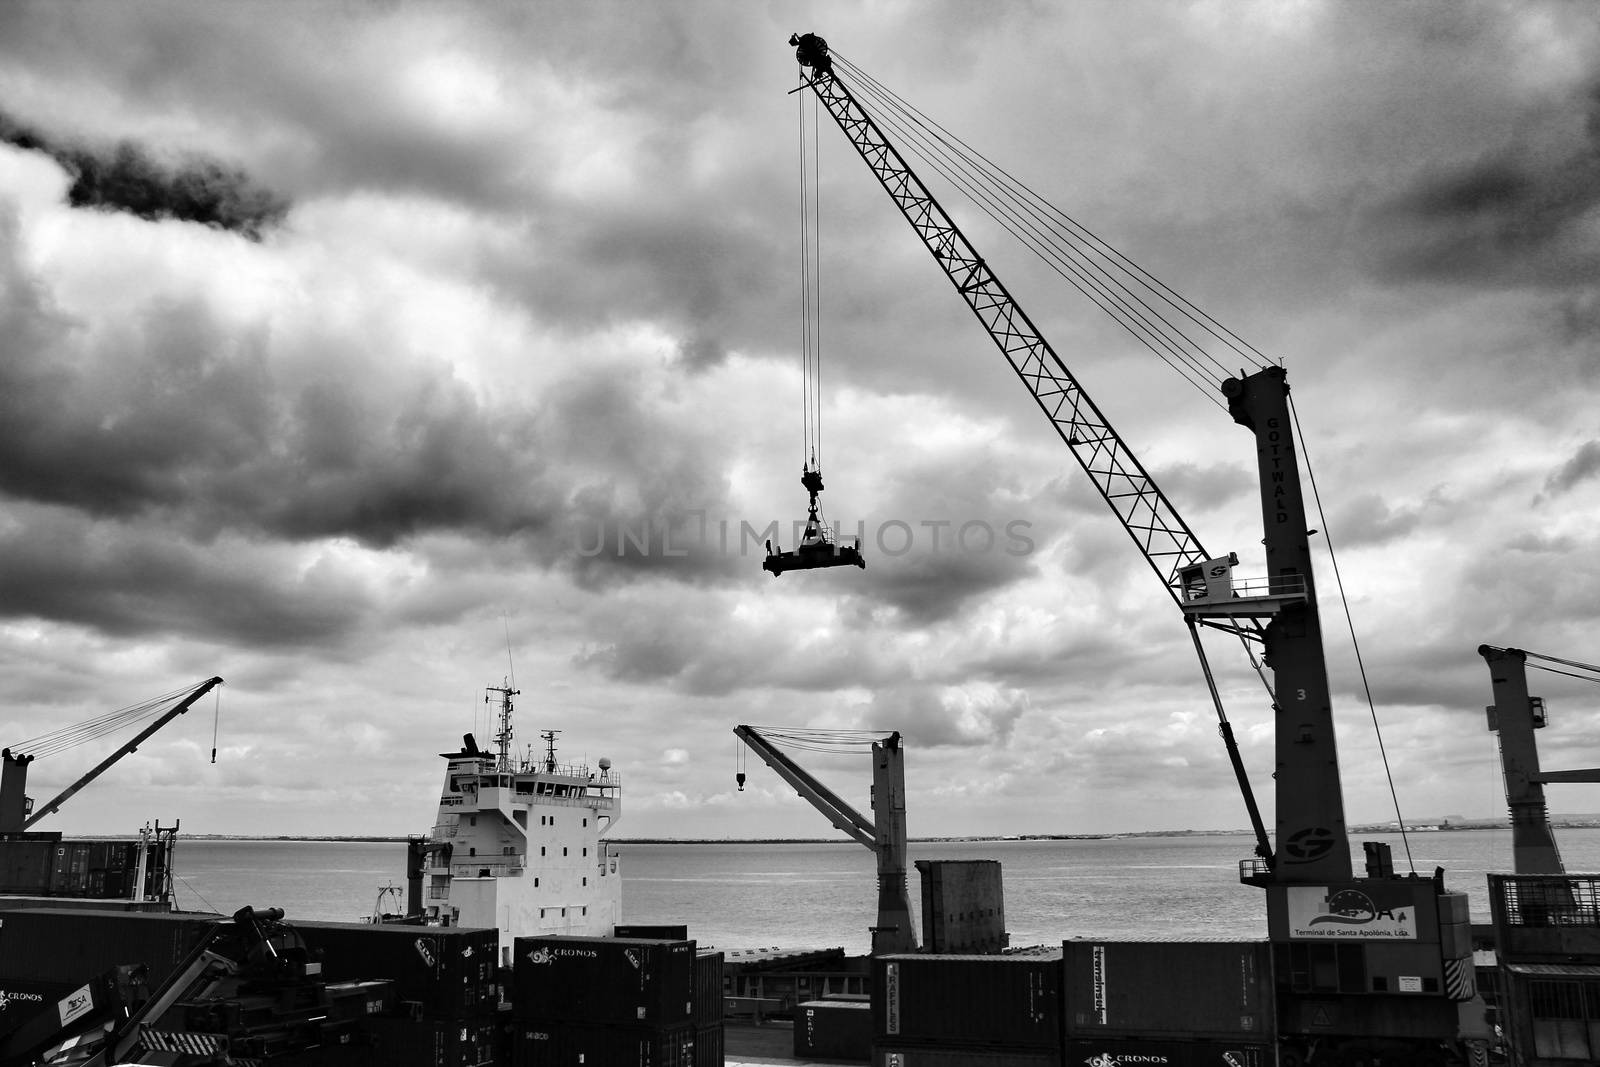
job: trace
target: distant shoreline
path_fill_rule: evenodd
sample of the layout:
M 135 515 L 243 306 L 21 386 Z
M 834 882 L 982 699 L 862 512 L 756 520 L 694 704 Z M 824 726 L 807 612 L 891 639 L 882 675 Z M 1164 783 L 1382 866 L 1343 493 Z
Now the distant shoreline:
M 970 835 L 912 837 L 908 840 L 914 844 L 1063 841 L 1098 841 L 1124 839 L 1217 836 L 1248 837 L 1252 832 L 1242 829 L 1219 829 L 1215 830 L 1164 830 L 1070 834 Z M 848 839 L 839 837 L 683 838 L 655 837 L 606 838 L 613 845 L 806 845 L 847 843 Z M 202 841 L 262 841 L 353 843 L 405 843 L 409 836 L 371 835 L 312 835 L 294 834 L 272 835 L 183 833 L 179 840 Z M 1485 830 L 1507 830 L 1510 824 L 1475 821 L 1453 825 L 1428 824 L 1409 827 L 1409 833 L 1451 833 Z M 1564 822 L 1552 820 L 1551 827 L 1557 830 L 1590 829 L 1600 827 L 1600 819 L 1582 817 L 1583 821 Z M 1349 834 L 1353 839 L 1362 834 L 1391 834 L 1401 832 L 1394 826 L 1369 825 L 1350 828 Z M 138 839 L 134 834 L 76 834 L 63 836 L 67 839 L 98 839 L 109 840 Z

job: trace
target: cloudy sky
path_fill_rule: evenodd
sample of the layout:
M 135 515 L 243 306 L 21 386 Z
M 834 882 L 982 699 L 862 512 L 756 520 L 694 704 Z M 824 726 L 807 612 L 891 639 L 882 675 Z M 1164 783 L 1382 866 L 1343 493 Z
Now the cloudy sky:
M 734 724 L 904 732 L 913 836 L 1244 826 L 1245 820 L 1186 631 L 1160 584 L 931 259 L 835 128 L 820 131 L 820 315 L 827 516 L 866 535 L 867 568 L 768 577 L 751 531 L 803 517 L 798 97 L 790 33 L 809 30 L 1287 367 L 1322 505 L 1319 571 L 1349 819 L 1395 817 L 1328 547 L 1333 547 L 1402 810 L 1410 817 L 1503 812 L 1481 642 L 1594 661 L 1600 584 L 1600 34 L 1588 5 L 1561 3 L 682 3 L 666 4 L 9 3 L 0 8 L 0 738 L 12 744 L 220 675 L 227 683 L 53 817 L 64 832 L 122 832 L 155 817 L 198 833 L 414 834 L 431 825 L 442 760 L 468 730 L 488 737 L 485 687 L 515 680 L 519 748 L 558 728 L 563 757 L 612 760 L 625 782 L 624 836 L 825 836 L 828 827 L 751 755 L 749 788 L 736 792 Z M 982 250 L 1209 549 L 1262 567 L 1252 439 L 1222 411 L 1017 247 L 997 241 Z M 1271 712 L 1240 648 L 1217 639 L 1210 653 L 1270 819 Z M 1600 692 L 1535 674 L 1556 722 L 1541 738 L 1550 768 L 1600 765 Z M 48 798 L 106 752 L 104 741 L 37 761 L 29 792 Z M 866 756 L 801 756 L 820 776 L 865 805 Z M 1600 811 L 1600 786 L 1552 790 L 1555 811 Z

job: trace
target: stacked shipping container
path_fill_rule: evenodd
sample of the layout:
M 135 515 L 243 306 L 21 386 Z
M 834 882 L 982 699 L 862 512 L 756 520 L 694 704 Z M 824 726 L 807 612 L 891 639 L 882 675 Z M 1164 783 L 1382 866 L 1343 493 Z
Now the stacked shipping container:
M 873 960 L 873 1063 L 885 1067 L 988 1067 L 1060 1064 L 1062 1053 L 1062 958 L 1059 952 L 1003 955 L 889 955 Z
M 321 961 L 323 979 L 334 982 L 378 978 L 392 979 L 402 1010 L 401 1018 L 374 1020 L 370 1029 L 379 1062 L 396 1067 L 493 1067 L 504 1062 L 499 1033 L 498 932 L 492 929 L 322 922 L 293 922 L 310 952 Z
M 709 1024 L 710 1005 L 696 1009 L 711 966 L 720 970 L 720 954 L 699 955 L 692 940 L 552 936 L 515 938 L 513 951 L 512 1010 L 515 1020 L 512 1037 L 512 1063 L 518 1067 L 557 1067 L 604 1064 L 614 1067 L 696 1067 L 699 1030 Z M 715 1030 L 720 1038 L 720 984 L 718 980 Z
M 0 841 L 0 894 L 47 897 L 52 896 L 116 899 L 131 896 L 136 887 L 140 841 L 56 841 L 32 839 Z
M 1063 944 L 1066 1062 L 1147 1062 L 1182 1067 L 1262 1067 L 1276 1061 L 1272 1053 L 1275 1031 L 1272 953 L 1268 941 L 1112 941 L 1074 940 Z
M 214 927 L 220 917 L 202 915 L 45 908 L 0 911 L 0 1036 L 11 1032 L 41 1010 L 56 1008 L 56 1000 L 117 965 L 145 964 L 152 989 L 165 980 Z
M 724 1060 L 724 953 L 712 950 L 702 950 L 696 952 L 694 987 L 694 1016 L 695 1032 L 694 1067 L 722 1067 Z

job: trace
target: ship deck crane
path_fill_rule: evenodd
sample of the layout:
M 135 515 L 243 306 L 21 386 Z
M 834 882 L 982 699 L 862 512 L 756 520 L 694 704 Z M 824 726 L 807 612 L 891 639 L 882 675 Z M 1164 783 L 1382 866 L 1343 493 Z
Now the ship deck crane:
M 143 742 L 189 708 L 204 695 L 223 682 L 221 677 L 213 677 L 197 686 L 166 712 L 52 799 L 36 808 L 25 795 L 27 769 L 36 756 L 7 748 L 0 752 L 0 833 L 29 830 L 44 817 L 59 810 L 61 805 L 124 757 L 136 751 Z M 72 743 L 98 735 L 95 729 L 108 724 L 121 725 L 123 715 L 115 714 L 87 724 L 68 728 L 56 733 L 76 735 Z M 141 713 L 143 708 L 134 708 L 130 712 Z M 56 736 L 47 734 L 43 741 Z M 65 742 L 54 747 L 67 747 Z M 161 698 L 159 703 L 171 698 Z
M 902 736 L 896 731 L 871 742 L 873 765 L 872 810 L 875 818 L 868 819 L 777 747 L 775 730 L 771 739 L 754 726 L 738 725 L 733 733 L 836 827 L 875 853 L 877 858 L 878 906 L 876 926 L 872 927 L 872 954 L 877 955 L 917 951 L 918 941 L 911 916 L 907 884 L 907 833 Z
M 1203 665 L 1198 625 L 1215 627 L 1260 644 L 1274 677 L 1276 845 L 1268 843 L 1208 668 L 1205 675 L 1258 838 L 1257 858 L 1241 863 L 1241 880 L 1266 889 L 1269 933 L 1280 977 L 1280 1063 L 1303 1062 L 1331 1050 L 1334 1056 L 1395 1056 L 1417 1063 L 1435 1063 L 1460 1034 L 1456 1005 L 1473 997 L 1473 979 L 1465 894 L 1446 892 L 1440 874 L 1431 879 L 1395 876 L 1385 844 L 1367 844 L 1367 878 L 1353 878 L 1331 705 L 1285 372 L 1273 365 L 1220 382 L 1230 416 L 1255 434 L 1268 578 L 1253 585 L 1232 581 L 1236 557 L 1210 555 L 1029 318 L 847 86 L 824 39 L 808 32 L 791 36 L 803 83 L 827 109 L 1078 460 L 1186 617 Z M 1341 933 L 1359 924 L 1374 936 L 1363 939 Z M 852 80 L 871 81 L 852 68 Z

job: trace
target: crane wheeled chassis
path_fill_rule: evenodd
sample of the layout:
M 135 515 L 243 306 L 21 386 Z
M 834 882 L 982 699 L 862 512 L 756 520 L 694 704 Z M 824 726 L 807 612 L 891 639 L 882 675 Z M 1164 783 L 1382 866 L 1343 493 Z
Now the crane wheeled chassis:
M 739 724 L 733 732 L 836 827 L 874 852 L 877 858 L 878 906 L 876 925 L 872 927 L 872 955 L 917 951 L 917 937 L 911 915 L 907 884 L 907 832 L 902 737 L 897 731 L 871 743 L 873 768 L 872 807 L 875 819 L 868 819 L 775 746 L 754 727 Z
M 1012 296 L 839 77 L 825 40 L 811 33 L 790 36 L 805 82 L 834 119 L 1033 397 L 1189 620 L 1260 642 L 1274 677 L 1276 848 L 1261 840 L 1256 858 L 1241 864 L 1241 881 L 1265 888 L 1276 979 L 1280 1064 L 1295 1064 L 1328 1057 L 1382 1056 L 1417 1064 L 1440 1062 L 1459 1052 L 1458 1004 L 1473 998 L 1473 978 L 1466 895 L 1445 890 L 1441 873 L 1432 878 L 1394 875 L 1386 844 L 1368 843 L 1366 878 L 1354 878 L 1339 773 L 1333 718 L 1284 370 L 1269 366 L 1222 383 L 1229 413 L 1256 436 L 1268 580 L 1254 591 L 1231 585 L 1233 558 L 1207 554 L 1180 515 Z

